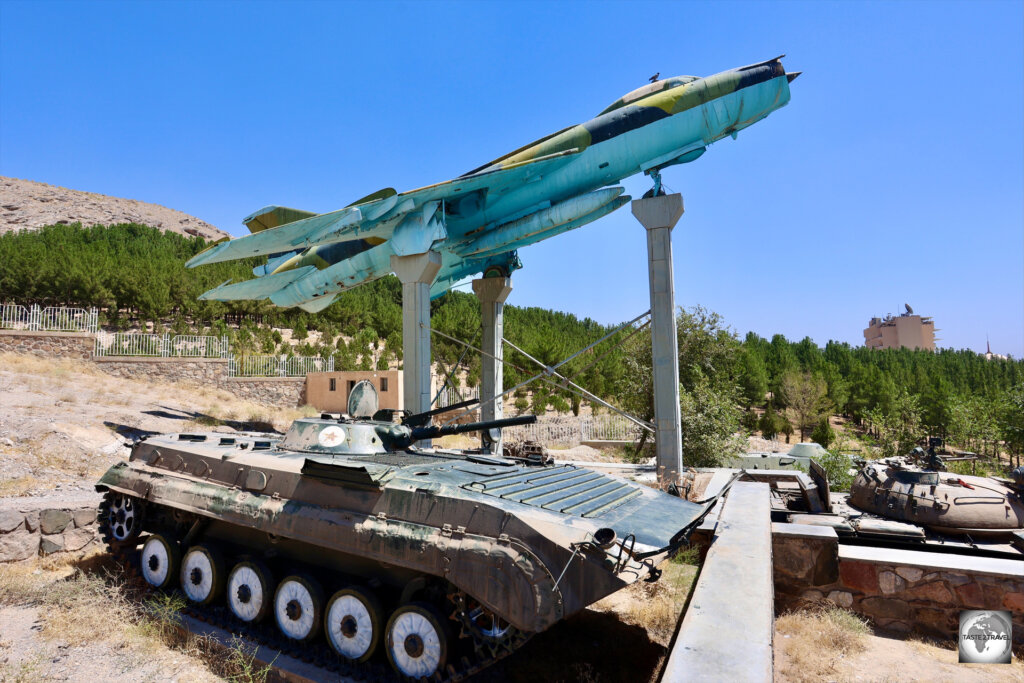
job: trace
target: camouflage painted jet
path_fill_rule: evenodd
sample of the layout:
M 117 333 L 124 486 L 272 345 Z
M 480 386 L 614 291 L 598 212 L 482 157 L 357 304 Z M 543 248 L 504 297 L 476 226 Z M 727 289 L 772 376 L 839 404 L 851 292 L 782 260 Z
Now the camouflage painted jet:
M 439 296 L 457 282 L 475 274 L 508 275 L 521 265 L 515 250 L 595 221 L 630 201 L 615 183 L 640 172 L 653 175 L 657 186 L 661 168 L 693 161 L 704 153 L 708 145 L 748 127 L 790 101 L 790 83 L 800 72 L 786 73 L 779 58 L 701 78 L 684 76 L 658 80 L 622 96 L 592 120 L 561 130 L 447 182 L 402 193 L 388 187 L 331 213 L 318 214 L 271 205 L 243 219 L 252 234 L 215 245 L 189 260 L 187 267 L 268 254 L 268 264 L 254 268 L 255 280 L 217 286 L 199 298 L 224 301 L 266 299 L 281 307 L 298 306 L 312 313 L 328 307 L 341 292 L 391 273 L 390 257 L 423 253 L 431 249 L 440 253 L 442 266 L 431 289 L 431 297 Z

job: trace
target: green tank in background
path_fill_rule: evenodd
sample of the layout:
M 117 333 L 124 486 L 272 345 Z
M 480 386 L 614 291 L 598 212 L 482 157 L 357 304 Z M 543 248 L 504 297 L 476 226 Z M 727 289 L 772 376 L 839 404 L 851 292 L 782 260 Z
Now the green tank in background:
M 534 416 L 443 427 L 428 426 L 431 413 L 414 416 L 376 410 L 372 402 L 353 397 L 349 414 L 296 420 L 285 435 L 204 433 L 156 435 L 136 443 L 129 460 L 111 467 L 96 486 L 105 496 L 100 511 L 101 527 L 110 549 L 135 565 L 144 580 L 154 588 L 181 591 L 201 615 L 252 637 L 377 680 L 390 676 L 380 664 L 386 659 L 401 677 L 455 679 L 476 671 L 562 619 L 640 579 L 657 580 L 659 562 L 685 542 L 711 505 L 698 505 L 619 477 L 541 459 L 496 457 L 484 451 L 417 447 L 415 442 L 450 434 L 483 431 L 533 421 Z

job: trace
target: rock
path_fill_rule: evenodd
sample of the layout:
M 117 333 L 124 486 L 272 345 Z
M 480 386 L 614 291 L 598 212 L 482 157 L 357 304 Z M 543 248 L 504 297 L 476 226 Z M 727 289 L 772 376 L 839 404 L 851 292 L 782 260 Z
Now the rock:
M 830 591 L 827 597 L 830 601 L 842 607 L 847 608 L 851 607 L 853 603 L 853 597 L 851 593 L 844 591 Z
M 972 607 L 979 608 L 984 607 L 984 596 L 982 587 L 978 583 L 972 582 L 957 586 L 954 589 L 960 604 L 965 607 Z
M 96 510 L 89 508 L 91 509 L 84 509 L 73 511 L 73 517 L 76 529 L 93 524 L 96 520 Z
M 953 594 L 947 585 L 942 581 L 933 581 L 917 586 L 916 588 L 906 591 L 907 595 L 915 599 L 928 601 L 933 603 L 944 604 L 950 603 L 953 599 Z
M 893 619 L 889 619 L 885 620 L 878 620 L 876 623 L 883 629 L 897 633 L 909 633 L 912 629 L 911 625 L 905 621 Z
M 1019 613 L 1024 612 L 1024 593 L 1018 592 L 1014 592 L 1012 593 L 1008 593 L 1003 596 L 1002 606 L 1006 609 Z
M 878 584 L 883 594 L 891 594 L 902 590 L 905 586 L 904 580 L 891 571 L 883 571 L 878 574 Z
M 953 617 L 945 611 L 940 609 L 926 608 L 921 608 L 916 611 L 916 617 L 915 621 L 920 629 L 932 633 L 938 634 L 944 637 L 948 637 L 954 634 L 958 625 L 958 620 Z
M 63 541 L 64 549 L 68 551 L 76 551 L 82 549 L 97 537 L 92 529 L 74 529 L 63 533 Z
M 878 592 L 879 587 L 874 565 L 862 562 L 848 560 L 840 563 L 839 571 L 840 581 L 845 587 L 858 591 L 870 594 Z
M 823 592 L 816 590 L 807 590 L 802 593 L 801 598 L 806 601 L 811 602 L 817 602 L 823 599 Z
M 64 530 L 72 520 L 72 516 L 67 510 L 47 509 L 40 512 L 40 529 L 43 534 L 58 534 L 64 531 Z
M 950 585 L 955 586 L 966 584 L 973 580 L 969 577 L 962 574 L 947 572 L 942 573 L 942 578 L 946 580 Z
M 870 616 L 880 619 L 908 620 L 914 611 L 903 601 L 896 599 L 876 597 L 868 597 L 861 601 L 861 609 Z
M 56 534 L 52 535 L 43 535 L 41 538 L 39 548 L 41 553 L 44 555 L 55 553 L 64 550 L 64 537 L 60 534 Z
M 38 530 L 39 524 L 39 511 L 36 510 L 25 513 L 24 519 L 28 531 L 34 532 Z
M 18 531 L 0 536 L 0 563 L 28 559 L 37 555 L 40 543 L 38 535 L 25 531 Z
M 24 514 L 14 510 L 0 510 L 0 533 L 8 533 L 21 528 L 24 522 Z
M 895 571 L 901 577 L 907 581 L 911 582 L 915 582 L 921 579 L 924 573 L 923 570 L 912 567 L 897 567 Z

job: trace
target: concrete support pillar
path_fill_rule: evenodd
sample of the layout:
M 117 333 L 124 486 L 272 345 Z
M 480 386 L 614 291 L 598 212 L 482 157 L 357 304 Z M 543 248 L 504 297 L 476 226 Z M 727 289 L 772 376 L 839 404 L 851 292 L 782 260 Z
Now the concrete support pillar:
M 481 304 L 482 342 L 481 350 L 493 356 L 481 355 L 482 368 L 480 397 L 481 405 L 481 421 L 487 421 L 503 418 L 503 400 L 491 401 L 503 391 L 503 365 L 500 361 L 503 357 L 503 313 L 504 303 L 512 290 L 511 279 L 506 277 L 488 277 L 473 280 L 472 286 Z M 493 444 L 491 453 L 502 455 L 501 438 Z
M 429 251 L 425 253 L 406 256 L 391 255 L 391 267 L 402 283 L 403 333 L 403 391 L 404 409 L 414 413 L 424 412 L 430 409 L 431 398 L 431 368 L 430 287 L 441 265 L 441 257 L 437 252 Z
M 678 483 L 683 464 L 680 419 L 678 347 L 675 313 L 674 285 L 671 231 L 684 212 L 681 194 L 672 194 L 640 199 L 632 202 L 632 213 L 647 231 L 647 237 L 652 328 L 652 362 L 656 435 L 656 448 L 659 482 L 665 484 Z

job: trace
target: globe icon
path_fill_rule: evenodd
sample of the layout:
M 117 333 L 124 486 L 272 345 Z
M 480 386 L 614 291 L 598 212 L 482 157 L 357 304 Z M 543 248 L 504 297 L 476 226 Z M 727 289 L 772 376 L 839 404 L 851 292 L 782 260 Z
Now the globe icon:
M 971 611 L 962 613 L 960 628 L 960 661 L 970 663 L 992 663 L 1009 661 L 1012 639 L 1012 626 L 1008 613 L 997 611 Z

